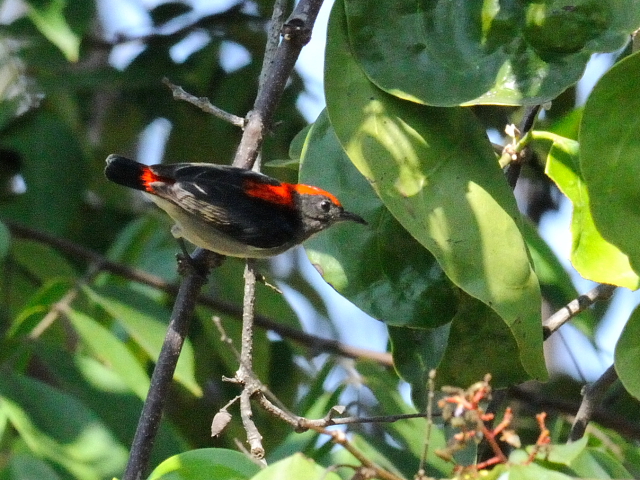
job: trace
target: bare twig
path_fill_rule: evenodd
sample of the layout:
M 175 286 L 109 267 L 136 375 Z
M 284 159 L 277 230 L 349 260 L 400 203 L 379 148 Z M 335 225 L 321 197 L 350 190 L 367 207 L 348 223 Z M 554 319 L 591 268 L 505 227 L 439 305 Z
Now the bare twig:
M 515 188 L 518 179 L 523 165 L 528 159 L 530 155 L 530 149 L 526 144 L 519 152 L 509 152 L 512 156 L 512 160 L 508 165 L 505 173 L 508 182 L 512 189 Z M 526 107 L 525 112 L 518 128 L 520 134 L 520 138 L 525 138 L 531 129 L 540 110 L 541 105 L 532 106 Z M 505 151 L 508 151 L 507 147 L 505 147 Z
M 328 435 L 334 443 L 339 444 L 355 457 L 363 466 L 370 469 L 374 473 L 376 478 L 380 478 L 386 480 L 402 480 L 401 478 L 379 466 L 349 442 L 345 433 L 340 430 L 327 430 L 327 426 L 340 424 L 333 416 L 342 409 L 332 409 L 324 419 L 312 420 L 297 416 L 281 409 L 272 404 L 261 392 L 258 392 L 255 397 L 264 410 L 295 427 L 298 432 L 309 430 L 313 430 L 321 434 Z M 416 416 L 424 416 L 424 414 L 416 414 Z M 404 418 L 416 418 L 412 417 L 404 416 Z M 396 417 L 393 421 L 400 419 Z
M 253 414 L 251 406 L 251 397 L 259 390 L 261 386 L 255 377 L 252 367 L 253 363 L 253 335 L 255 300 L 255 287 L 256 283 L 255 260 L 247 259 L 244 276 L 245 284 L 242 321 L 241 348 L 239 366 L 235 376 L 235 381 L 243 386 L 240 401 L 240 412 L 252 455 L 259 459 L 263 458 L 265 453 L 262 443 L 262 437 L 253 420 Z
M 565 323 L 575 316 L 589 307 L 597 301 L 609 299 L 617 287 L 611 285 L 601 284 L 588 292 L 578 297 L 549 317 L 543 324 L 543 337 L 545 340 Z
M 204 97 L 197 97 L 188 93 L 181 87 L 174 84 L 167 78 L 163 78 L 163 82 L 167 87 L 171 89 L 172 93 L 174 99 L 188 102 L 205 112 L 213 115 L 231 124 L 240 128 L 244 128 L 245 123 L 245 119 L 243 118 L 227 112 L 211 104 L 208 98 Z
M 618 376 L 612 364 L 594 383 L 586 385 L 583 390 L 583 399 L 574 420 L 569 437 L 569 442 L 577 441 L 583 436 L 587 426 L 591 419 L 595 410 L 601 402 L 613 383 L 618 380 Z
M 425 467 L 430 443 L 431 431 L 433 424 L 433 405 L 435 394 L 435 380 L 436 370 L 432 369 L 429 373 L 428 379 L 427 414 L 427 424 L 425 434 L 424 445 L 420 460 L 417 476 L 417 478 L 423 478 L 426 476 Z

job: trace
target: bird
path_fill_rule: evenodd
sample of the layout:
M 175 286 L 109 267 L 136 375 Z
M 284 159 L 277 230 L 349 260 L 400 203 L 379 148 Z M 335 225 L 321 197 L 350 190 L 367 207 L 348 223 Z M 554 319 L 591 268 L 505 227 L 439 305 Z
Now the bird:
M 267 258 L 286 251 L 338 222 L 350 221 L 365 225 L 366 221 L 358 215 L 347 211 L 333 194 L 312 185 L 285 183 L 261 173 L 237 167 L 207 163 L 185 163 L 146 165 L 113 153 L 106 160 L 105 176 L 117 184 L 144 192 L 153 202 L 170 216 L 175 223 L 171 230 L 175 238 L 184 239 L 196 246 L 227 256 L 246 258 Z

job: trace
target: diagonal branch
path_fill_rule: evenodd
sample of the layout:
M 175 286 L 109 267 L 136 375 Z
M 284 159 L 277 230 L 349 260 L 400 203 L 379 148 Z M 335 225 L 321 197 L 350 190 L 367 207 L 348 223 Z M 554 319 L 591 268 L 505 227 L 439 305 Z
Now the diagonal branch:
M 583 399 L 574 420 L 569 437 L 569 442 L 576 441 L 583 437 L 587 426 L 591 419 L 595 411 L 602 401 L 614 382 L 618 380 L 618 376 L 613 364 L 593 383 L 585 386 L 583 392 Z
M 168 330 L 152 375 L 150 387 L 143 408 L 136 431 L 127 465 L 122 480 L 141 480 L 148 467 L 151 452 L 159 426 L 163 410 L 180 353 L 189 328 L 189 324 L 195 308 L 198 293 L 207 281 L 208 268 L 199 268 L 208 264 L 214 253 L 203 250 L 199 250 L 192 259 L 184 260 L 184 266 L 186 272 L 175 302 Z
M 96 270 L 109 272 L 135 282 L 149 286 L 174 296 L 178 294 L 178 286 L 148 272 L 119 263 L 72 241 L 55 236 L 48 233 L 23 226 L 8 220 L 2 220 L 14 237 L 32 240 L 45 244 L 74 259 L 81 259 L 91 263 Z M 393 366 L 392 356 L 387 352 L 379 352 L 368 349 L 356 347 L 344 344 L 336 340 L 319 337 L 296 329 L 278 322 L 271 318 L 257 313 L 254 320 L 257 326 L 274 332 L 282 337 L 293 341 L 310 349 L 313 355 L 322 352 L 334 354 L 353 359 L 367 359 L 388 367 Z M 199 304 L 204 305 L 218 312 L 226 314 L 236 319 L 240 319 L 242 315 L 242 308 L 235 304 L 205 295 L 199 294 L 197 300 Z
M 578 297 L 552 315 L 543 322 L 543 336 L 545 340 L 558 330 L 561 326 L 597 301 L 606 300 L 611 297 L 616 288 L 614 285 L 601 284 L 590 291 Z

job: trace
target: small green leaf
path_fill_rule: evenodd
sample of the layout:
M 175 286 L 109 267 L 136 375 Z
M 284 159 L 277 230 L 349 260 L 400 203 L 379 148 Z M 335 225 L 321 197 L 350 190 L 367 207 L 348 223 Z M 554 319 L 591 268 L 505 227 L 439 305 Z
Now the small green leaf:
M 346 36 L 346 22 L 341 2 L 335 2 L 329 24 L 325 85 L 329 117 L 340 142 L 351 160 L 367 179 L 390 212 L 413 237 L 431 252 L 452 282 L 496 311 L 511 330 L 518 344 L 520 360 L 531 377 L 544 378 L 546 373 L 542 351 L 542 336 L 540 326 L 540 295 L 538 283 L 529 261 L 527 249 L 518 227 L 519 216 L 513 195 L 504 178 L 484 131 L 470 111 L 463 109 L 437 109 L 402 101 L 379 90 L 368 81 L 352 55 Z
M 293 479 L 297 478 L 307 480 L 340 480 L 340 477 L 335 473 L 315 463 L 301 454 L 296 454 L 292 456 L 274 463 L 262 470 L 251 478 L 251 480 L 274 480 Z
M 36 380 L 5 370 L 0 378 L 0 408 L 7 417 L 28 448 L 35 453 L 64 468 L 75 478 L 90 480 L 97 480 L 110 477 L 122 471 L 126 463 L 127 449 L 119 443 L 96 415 L 74 397 Z
M 591 203 L 589 191 L 581 176 L 578 164 L 578 142 L 546 132 L 534 132 L 534 138 L 551 140 L 553 143 L 548 155 L 545 172 L 558 186 L 563 193 L 570 199 L 573 205 L 573 210 L 571 227 L 572 241 L 571 262 L 578 272 L 585 278 L 596 282 L 622 286 L 634 290 L 640 286 L 640 279 L 630 266 L 628 257 L 615 246 L 604 239 L 593 222 L 590 207 Z
M 640 307 L 636 307 L 627 322 L 616 345 L 614 355 L 614 363 L 616 371 L 622 383 L 627 391 L 635 398 L 640 399 L 640 342 L 637 341 L 640 337 Z
M 237 451 L 215 448 L 203 448 L 182 453 L 169 458 L 156 467 L 147 480 L 197 480 L 207 478 L 219 480 L 247 480 L 257 473 L 260 469 L 256 464 L 249 460 L 247 456 Z
M 7 469 L 10 473 L 10 480 L 30 480 L 34 479 L 43 480 L 61 480 L 61 478 L 52 467 L 50 464 L 35 456 L 27 453 L 17 452 L 12 455 L 8 461 Z
M 82 313 L 71 309 L 66 314 L 83 341 L 92 351 L 95 356 L 121 377 L 123 382 L 141 399 L 145 400 L 150 382 L 149 378 L 145 370 L 136 357 L 115 335 L 90 317 Z
M 9 251 L 11 243 L 11 237 L 10 233 L 8 229 L 4 223 L 0 222 L 0 260 L 4 259 Z
M 119 322 L 127 332 L 154 361 L 158 358 L 167 330 L 170 313 L 147 297 L 130 289 L 115 286 L 107 288 L 93 289 L 86 286 L 82 289 L 89 298 L 99 305 Z M 202 395 L 202 390 L 195 378 L 194 352 L 190 341 L 186 339 L 183 345 L 179 360 L 175 372 L 175 379 L 182 384 L 194 395 L 198 397 Z
M 566 444 L 551 445 L 548 450 L 546 448 L 543 452 L 539 452 L 537 458 L 549 462 L 569 466 L 579 455 L 583 453 L 588 443 L 588 437 L 586 435 L 577 441 Z M 531 446 L 526 449 L 529 453 L 538 447 L 535 446 Z
M 532 463 L 527 465 L 514 465 L 507 469 L 508 473 L 508 480 L 572 480 L 574 478 L 563 473 L 546 468 L 536 463 Z M 504 478 L 502 475 L 500 478 Z
M 32 0 L 27 2 L 29 5 L 28 16 L 42 34 L 52 43 L 57 46 L 69 61 L 74 62 L 78 61 L 81 38 L 73 32 L 66 19 L 64 13 L 67 6 L 67 0 L 32 1 Z
M 640 51 L 615 64 L 598 82 L 585 105 L 580 131 L 580 168 L 590 194 L 592 219 L 603 237 L 627 254 L 634 270 L 640 271 L 640 175 L 640 115 L 640 84 L 636 77 L 640 67 Z

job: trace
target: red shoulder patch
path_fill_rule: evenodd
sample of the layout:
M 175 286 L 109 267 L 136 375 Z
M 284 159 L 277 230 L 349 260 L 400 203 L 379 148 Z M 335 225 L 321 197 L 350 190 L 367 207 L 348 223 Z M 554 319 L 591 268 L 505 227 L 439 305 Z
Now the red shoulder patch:
M 246 194 L 253 197 L 262 199 L 268 202 L 293 208 L 294 206 L 291 185 L 287 184 L 272 185 L 263 183 L 253 180 L 246 180 L 244 184 L 244 190 Z
M 245 182 L 245 193 L 250 196 L 262 199 L 272 203 L 293 208 L 295 208 L 293 194 L 294 192 L 301 195 L 319 195 L 327 197 L 337 206 L 341 206 L 341 204 L 335 196 L 317 187 L 300 184 L 292 184 L 282 183 L 278 185 L 273 185 L 261 183 L 256 181 L 249 180 Z

